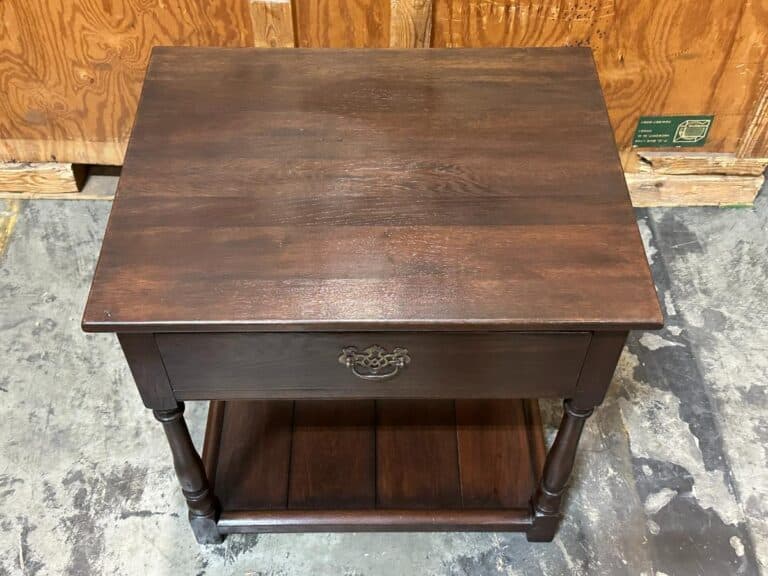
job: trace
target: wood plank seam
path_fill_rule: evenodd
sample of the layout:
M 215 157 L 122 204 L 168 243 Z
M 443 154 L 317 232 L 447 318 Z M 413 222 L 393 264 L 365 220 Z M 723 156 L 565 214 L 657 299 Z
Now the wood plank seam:
M 579 387 L 587 362 L 589 355 L 590 350 L 594 341 L 595 332 L 589 332 L 589 341 L 586 347 L 586 352 L 581 360 L 581 364 L 578 370 L 576 380 L 576 385 L 574 389 L 574 392 L 571 397 L 576 397 L 579 393 Z
M 464 506 L 464 481 L 461 468 L 461 453 L 458 421 L 457 404 L 456 400 L 453 400 L 453 407 L 455 428 L 456 454 L 457 463 L 459 467 L 458 476 L 459 499 L 462 506 Z
M 288 467 L 286 475 L 288 483 L 285 496 L 285 509 L 290 509 L 290 497 L 292 490 L 292 476 L 291 472 L 293 465 L 293 451 L 296 428 L 296 401 L 292 401 L 291 414 L 291 421 L 290 426 L 291 430 L 290 439 L 288 446 Z

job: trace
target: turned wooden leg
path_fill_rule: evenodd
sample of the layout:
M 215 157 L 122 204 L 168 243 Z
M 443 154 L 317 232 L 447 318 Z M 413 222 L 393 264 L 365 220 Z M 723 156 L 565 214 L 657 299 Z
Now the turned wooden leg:
M 576 408 L 571 400 L 565 400 L 562 420 L 554 442 L 546 457 L 542 478 L 532 502 L 534 518 L 533 526 L 527 532 L 528 541 L 550 542 L 554 537 L 560 520 L 559 512 L 562 498 L 573 467 L 578 443 L 586 420 L 593 412 L 592 408 L 584 409 Z
M 183 416 L 184 404 L 179 402 L 176 408 L 168 410 L 153 410 L 154 416 L 162 424 L 170 446 L 176 473 L 189 509 L 189 520 L 198 543 L 202 544 L 219 543 L 223 540 L 222 535 L 218 532 L 216 523 L 218 510 L 215 499 L 210 491 L 205 471 L 201 460 L 193 444 Z

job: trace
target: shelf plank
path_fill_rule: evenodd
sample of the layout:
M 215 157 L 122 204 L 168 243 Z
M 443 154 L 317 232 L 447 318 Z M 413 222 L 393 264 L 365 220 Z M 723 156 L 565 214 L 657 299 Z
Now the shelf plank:
M 289 401 L 244 401 L 226 403 L 221 432 L 215 491 L 223 509 L 233 510 L 262 508 L 267 509 L 285 508 L 287 501 L 288 479 L 293 403 Z
M 530 458 L 521 458 L 529 449 L 529 437 L 526 431 L 526 422 L 523 404 L 519 401 L 499 400 L 464 400 L 456 402 L 456 424 L 462 499 L 463 506 L 469 508 L 509 508 L 525 506 L 535 487 Z
M 336 400 L 332 401 L 259 401 L 211 402 L 203 459 L 222 510 L 218 524 L 221 532 L 265 532 L 375 530 L 524 530 L 531 525 L 530 502 L 545 454 L 537 403 L 531 400 Z
M 288 508 L 373 508 L 375 501 L 375 409 L 374 400 L 325 402 L 321 401 L 297 401 L 295 405 Z
M 377 469 L 377 507 L 382 508 L 415 508 L 426 507 L 455 508 L 461 505 L 458 469 L 454 400 L 426 400 L 404 401 L 377 401 L 377 443 L 376 447 Z

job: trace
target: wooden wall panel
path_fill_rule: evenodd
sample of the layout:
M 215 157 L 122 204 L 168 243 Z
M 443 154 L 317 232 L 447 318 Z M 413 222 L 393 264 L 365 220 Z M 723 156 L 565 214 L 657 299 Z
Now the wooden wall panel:
M 431 0 L 391 0 L 390 47 L 395 48 L 428 48 L 431 44 L 431 34 L 433 5 Z
M 764 157 L 768 156 L 768 72 L 764 72 L 762 85 L 759 88 L 757 97 L 746 129 L 742 138 L 737 152 L 739 156 L 743 158 L 754 157 Z
M 145 68 L 152 45 L 198 45 L 249 46 L 253 39 L 248 4 L 240 0 L 117 0 L 110 2 L 99 0 L 1 0 L 0 5 L 0 88 L 4 96 L 0 100 L 0 161 L 47 161 L 121 164 L 125 145 L 131 128 Z
M 253 31 L 253 45 L 257 47 L 295 47 L 293 24 L 292 7 L 290 1 L 286 0 L 271 1 L 253 0 L 250 4 L 250 8 Z
M 297 46 L 305 48 L 313 47 L 348 48 L 384 48 L 389 46 L 390 16 L 390 0 L 294 0 Z
M 539 46 L 590 45 L 594 52 L 619 147 L 628 152 L 639 115 L 686 114 L 715 114 L 714 124 L 704 151 L 736 152 L 758 101 L 768 53 L 768 0 L 735 0 L 712 2 L 697 0 L 678 0 L 666 2 L 655 0 L 597 0 L 587 3 L 578 0 L 436 0 L 433 26 L 434 46 Z M 762 143 L 749 149 L 754 155 L 767 155 Z

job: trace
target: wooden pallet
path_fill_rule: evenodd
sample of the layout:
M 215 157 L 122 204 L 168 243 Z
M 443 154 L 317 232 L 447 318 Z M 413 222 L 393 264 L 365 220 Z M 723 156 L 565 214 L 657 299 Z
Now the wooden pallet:
M 83 165 L 57 163 L 53 162 L 35 163 L 8 162 L 10 163 L 0 163 L 0 192 L 16 194 L 33 194 L 37 196 L 43 196 L 49 194 L 60 194 L 77 193 L 82 189 L 87 175 L 87 166 Z

